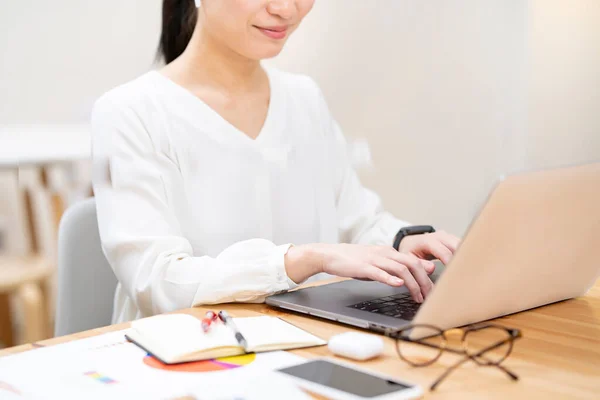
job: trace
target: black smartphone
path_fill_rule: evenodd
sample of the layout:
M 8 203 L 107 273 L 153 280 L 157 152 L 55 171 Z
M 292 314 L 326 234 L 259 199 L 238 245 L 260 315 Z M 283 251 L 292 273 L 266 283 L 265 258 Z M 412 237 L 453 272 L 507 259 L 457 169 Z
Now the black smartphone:
M 282 369 L 277 371 L 296 382 L 299 386 L 330 398 L 345 400 L 357 400 L 361 399 L 380 400 L 390 400 L 395 399 L 399 400 L 420 398 L 423 394 L 422 389 L 417 385 L 395 379 L 371 372 L 364 369 L 360 369 L 352 365 L 323 359 L 318 359 L 298 365 Z

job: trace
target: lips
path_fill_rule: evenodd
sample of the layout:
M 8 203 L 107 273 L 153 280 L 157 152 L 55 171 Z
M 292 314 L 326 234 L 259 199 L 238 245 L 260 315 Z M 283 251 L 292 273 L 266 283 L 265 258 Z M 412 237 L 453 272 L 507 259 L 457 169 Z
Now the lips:
M 277 39 L 279 40 L 284 38 L 287 36 L 287 32 L 288 28 L 286 27 L 264 27 L 254 26 L 266 36 L 273 39 Z

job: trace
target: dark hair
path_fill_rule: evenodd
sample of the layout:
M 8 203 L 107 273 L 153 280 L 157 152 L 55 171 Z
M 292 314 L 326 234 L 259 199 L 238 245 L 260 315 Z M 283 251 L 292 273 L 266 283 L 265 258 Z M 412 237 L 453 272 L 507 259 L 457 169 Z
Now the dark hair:
M 197 21 L 197 11 L 194 0 L 163 0 L 162 19 L 162 30 L 158 52 L 158 57 L 163 59 L 167 64 L 179 57 L 183 53 L 190 41 Z

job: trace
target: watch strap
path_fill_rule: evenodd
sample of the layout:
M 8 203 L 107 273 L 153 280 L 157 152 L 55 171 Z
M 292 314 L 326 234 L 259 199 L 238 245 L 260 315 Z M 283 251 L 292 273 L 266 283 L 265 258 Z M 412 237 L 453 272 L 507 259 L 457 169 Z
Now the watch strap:
M 398 251 L 401 241 L 407 236 L 409 236 L 435 232 L 435 230 L 432 226 L 428 225 L 420 225 L 416 226 L 409 226 L 401 228 L 396 235 L 394 239 L 393 247 Z

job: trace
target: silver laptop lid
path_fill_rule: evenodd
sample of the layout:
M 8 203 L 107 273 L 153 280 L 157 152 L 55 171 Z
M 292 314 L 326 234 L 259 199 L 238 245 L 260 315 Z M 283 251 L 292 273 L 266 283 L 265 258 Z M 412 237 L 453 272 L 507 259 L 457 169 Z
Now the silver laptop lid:
M 592 286 L 599 277 L 600 269 L 597 252 L 600 247 L 600 163 L 514 175 L 498 184 L 478 217 L 473 223 L 453 259 L 414 319 L 413 323 L 430 323 L 445 329 L 481 321 L 582 295 Z

